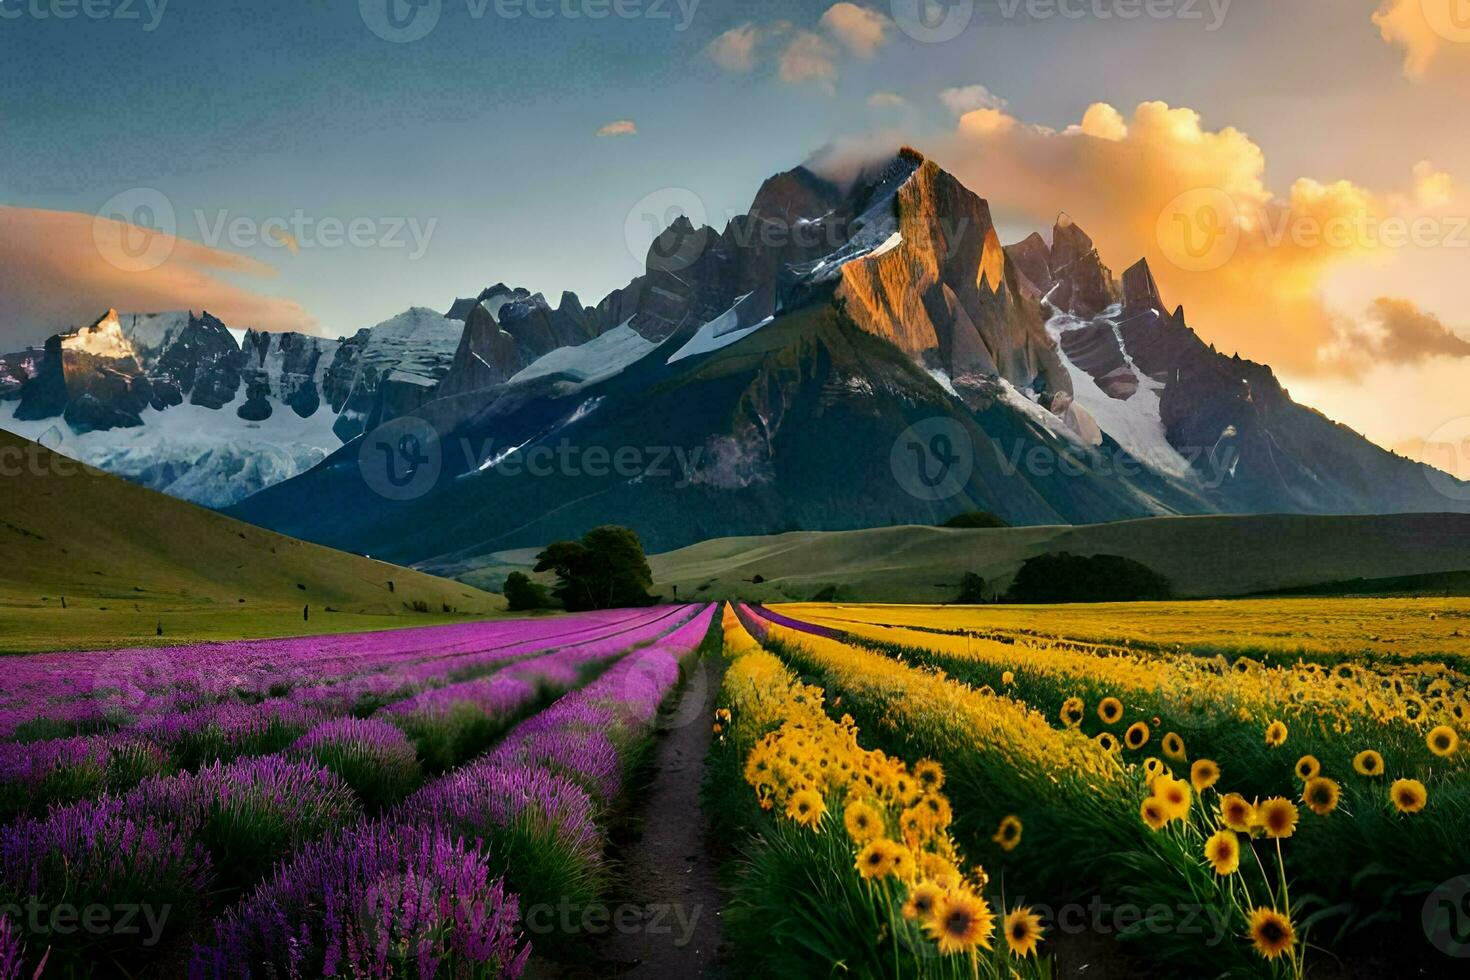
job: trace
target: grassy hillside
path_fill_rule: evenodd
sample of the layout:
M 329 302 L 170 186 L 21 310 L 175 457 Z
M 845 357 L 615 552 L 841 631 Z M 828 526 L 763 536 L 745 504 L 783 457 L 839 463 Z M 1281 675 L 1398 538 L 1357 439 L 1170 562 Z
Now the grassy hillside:
M 1004 589 L 1026 557 L 1051 552 L 1121 555 L 1142 562 L 1166 576 L 1180 597 L 1238 596 L 1360 579 L 1377 580 L 1470 570 L 1470 517 L 1462 515 L 1391 515 L 1360 517 L 1266 516 L 1167 517 L 1096 525 L 965 530 L 911 526 L 833 533 L 800 532 L 762 537 L 716 539 L 651 558 L 658 588 L 667 592 L 676 583 L 681 596 L 707 598 L 742 597 L 755 600 L 810 599 L 832 585 L 842 601 L 921 603 L 950 601 L 957 595 L 963 573 L 974 572 L 985 578 L 991 590 Z
M 501 611 L 503 600 L 466 585 L 264 531 L 87 468 L 8 433 L 0 432 L 0 652 L 333 632 L 420 625 Z

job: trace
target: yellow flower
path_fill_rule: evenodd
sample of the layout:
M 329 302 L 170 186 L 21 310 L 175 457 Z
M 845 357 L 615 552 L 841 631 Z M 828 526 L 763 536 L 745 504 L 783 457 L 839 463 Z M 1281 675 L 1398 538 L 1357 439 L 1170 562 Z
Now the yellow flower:
M 804 826 L 815 829 L 819 826 L 826 807 L 821 795 L 814 790 L 806 789 L 794 793 L 788 802 L 786 810 L 787 817 Z
M 1166 769 L 1162 761 L 1154 757 L 1148 757 L 1144 763 L 1144 770 L 1147 782 L 1150 786 L 1165 773 Z
M 1454 729 L 1447 725 L 1440 725 L 1432 729 L 1428 734 L 1426 740 L 1429 748 L 1436 756 L 1447 757 L 1453 755 L 1457 750 L 1459 743 L 1458 735 Z
M 1123 705 L 1117 697 L 1106 697 L 1098 704 L 1098 716 L 1105 724 L 1114 724 L 1122 718 L 1123 712 Z
M 1080 725 L 1085 709 L 1085 705 L 1081 698 L 1075 696 L 1067 698 L 1062 707 L 1060 714 L 1061 720 L 1070 728 L 1074 728 Z
M 1207 759 L 1199 759 L 1194 762 L 1191 768 L 1191 782 L 1196 792 L 1202 792 L 1206 789 L 1214 786 L 1220 778 L 1220 769 L 1214 761 Z
M 1163 807 L 1167 820 L 1183 820 L 1187 818 L 1191 806 L 1192 794 L 1188 784 L 1170 775 L 1163 775 L 1154 784 L 1153 794 Z
M 1268 747 L 1279 747 L 1287 742 L 1288 728 L 1283 722 L 1277 720 L 1270 723 L 1266 730 L 1265 737 L 1265 742 Z
M 1311 780 L 1320 774 L 1321 768 L 1319 760 L 1314 756 L 1309 754 L 1301 757 L 1296 764 L 1295 771 L 1298 778 L 1304 782 Z
M 943 888 L 957 887 L 962 877 L 955 865 L 942 856 L 931 852 L 923 852 L 919 858 L 919 867 L 922 877 Z
M 894 843 L 891 849 L 891 854 L 893 862 L 892 874 L 903 881 L 911 881 L 915 878 L 917 869 L 915 860 L 912 851 L 908 848 Z
M 942 787 L 944 780 L 944 773 L 940 763 L 925 758 L 914 766 L 914 776 L 925 791 L 932 793 L 937 791 Z
M 1004 670 L 1001 676 L 1002 684 L 1008 686 L 1014 683 L 1015 676 L 1013 671 L 1009 670 Z
M 1124 738 L 1125 745 L 1130 749 L 1135 751 L 1147 744 L 1150 738 L 1150 731 L 1147 724 L 1141 721 L 1135 723 L 1126 730 Z
M 1021 820 L 1016 815 L 1007 815 L 1000 823 L 997 831 L 992 840 L 1000 845 L 1002 849 L 1009 852 L 1015 849 L 1020 843 L 1023 827 Z
M 1270 838 L 1288 838 L 1293 835 L 1299 818 L 1299 812 L 1296 806 L 1285 798 L 1273 797 L 1261 804 L 1259 810 L 1260 823 Z
M 1392 785 L 1390 791 L 1390 797 L 1395 806 L 1400 813 L 1411 814 L 1421 812 L 1427 803 L 1427 791 L 1423 783 L 1415 779 L 1398 779 Z
M 884 878 L 893 871 L 896 844 L 881 838 L 867 844 L 858 855 L 855 866 L 864 879 Z
M 1307 807 L 1319 815 L 1329 815 L 1338 805 L 1340 794 L 1340 785 L 1335 781 L 1327 777 L 1315 776 L 1306 781 L 1302 799 Z
M 1103 732 L 1096 737 L 1095 741 L 1102 750 L 1110 754 L 1116 753 L 1120 751 L 1121 745 L 1118 739 L 1111 733 L 1107 732 Z
M 1376 750 L 1364 750 L 1354 757 L 1353 764 L 1355 771 L 1360 775 L 1373 777 L 1382 776 L 1384 769 L 1384 764 L 1382 756 Z
M 925 882 L 917 885 L 909 891 L 908 897 L 902 909 L 903 916 L 907 919 L 925 925 L 931 922 L 944 897 L 944 890 L 932 882 Z
M 1040 916 L 1036 914 L 1028 907 L 1018 907 L 1007 915 L 1004 921 L 1005 938 L 1010 951 L 1016 956 L 1025 957 L 1033 954 L 1041 940 L 1043 932 Z
M 1222 797 L 1219 808 L 1221 821 L 1232 830 L 1244 833 L 1250 832 L 1255 820 L 1255 806 L 1238 793 L 1229 793 Z
M 1175 733 L 1171 732 L 1165 735 L 1162 742 L 1163 751 L 1166 756 L 1177 761 L 1183 761 L 1186 756 L 1185 746 L 1181 737 Z
M 1144 823 L 1153 831 L 1160 831 L 1168 822 L 1169 818 L 1163 802 L 1154 797 L 1149 797 L 1143 801 L 1140 807 L 1140 816 Z
M 989 950 L 994 929 L 994 916 L 987 902 L 982 898 L 963 892 L 955 892 L 945 895 L 927 929 L 942 954 L 968 953 L 978 948 Z
M 1293 949 L 1295 942 L 1294 929 L 1289 919 L 1272 909 L 1262 907 L 1254 910 L 1251 915 L 1249 936 L 1257 952 L 1266 960 L 1273 960 Z
M 1204 854 L 1217 876 L 1227 876 L 1235 873 L 1239 869 L 1240 847 L 1236 832 L 1227 828 L 1215 832 L 1205 843 Z

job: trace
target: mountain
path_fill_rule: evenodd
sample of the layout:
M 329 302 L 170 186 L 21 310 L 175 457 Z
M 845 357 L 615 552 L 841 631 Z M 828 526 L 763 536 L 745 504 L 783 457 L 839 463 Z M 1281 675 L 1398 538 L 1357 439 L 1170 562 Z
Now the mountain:
M 503 607 L 499 599 L 469 587 L 355 555 L 335 551 L 244 524 L 87 467 L 11 434 L 0 431 L 0 457 L 6 469 L 0 483 L 0 606 L 5 624 L 0 652 L 79 648 L 373 629 L 430 623 L 447 618 L 445 606 L 463 613 L 486 613 Z M 310 620 L 303 620 L 303 606 L 310 606 Z
M 90 325 L 49 338 L 43 348 L 0 357 L 0 426 L 142 485 L 208 506 L 225 506 L 308 469 L 364 430 L 418 407 L 447 371 L 464 326 L 425 309 L 412 309 L 381 324 L 335 340 L 300 334 L 246 330 L 239 341 L 229 327 L 206 311 L 123 315 L 112 309 Z

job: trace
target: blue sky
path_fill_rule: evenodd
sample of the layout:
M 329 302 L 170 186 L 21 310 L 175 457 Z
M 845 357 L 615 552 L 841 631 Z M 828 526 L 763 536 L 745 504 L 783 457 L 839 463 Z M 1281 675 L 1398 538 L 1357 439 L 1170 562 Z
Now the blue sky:
M 985 150 L 956 144 L 957 116 L 938 97 L 946 89 L 983 85 L 1010 118 L 1061 131 L 1099 101 L 1127 116 L 1148 99 L 1195 109 L 1208 133 L 1238 127 L 1264 157 L 1263 186 L 1285 200 L 1298 177 L 1349 181 L 1385 199 L 1409 186 L 1421 160 L 1451 174 L 1463 170 L 1470 139 L 1459 120 L 1469 87 L 1456 45 L 1438 44 L 1430 71 L 1409 72 L 1404 57 L 1424 40 L 1387 38 L 1372 19 L 1380 0 L 1160 0 L 1170 17 L 1097 16 L 1144 0 L 1064 0 L 1066 17 L 1048 0 L 977 0 L 968 28 L 942 43 L 921 43 L 901 30 L 904 0 L 864 3 L 887 27 L 871 52 L 824 20 L 830 1 L 620 0 L 637 17 L 588 18 L 605 0 L 531 0 L 554 17 L 501 16 L 524 2 L 481 0 L 439 0 L 440 18 L 427 37 L 390 44 L 367 27 L 375 0 L 168 0 L 126 0 L 84 0 L 99 16 L 50 16 L 83 0 L 2 0 L 0 25 L 0 206 L 95 214 L 110 198 L 142 188 L 163 193 L 181 237 L 271 265 L 272 279 L 222 272 L 253 291 L 299 304 L 323 334 L 349 333 L 415 304 L 441 308 L 498 279 L 555 295 L 572 288 L 589 304 L 639 271 L 636 211 L 647 196 L 673 187 L 694 194 L 713 225 L 745 209 L 761 180 L 837 140 L 912 141 L 941 157 L 971 151 L 982 174 Z M 1332 266 L 1311 288 L 1339 292 L 1353 315 L 1378 294 L 1408 295 L 1451 323 L 1470 322 L 1451 256 L 1439 256 L 1383 284 Z M 1058 187 L 1051 202 L 1013 179 L 973 188 L 992 201 L 1007 231 L 1019 238 L 1061 209 L 1109 220 L 1096 198 L 1129 191 L 1097 182 Z M 299 235 L 299 250 L 210 231 L 224 221 L 293 218 L 369 221 L 375 230 L 359 246 L 330 246 Z M 729 70 L 709 55 L 715 39 L 746 24 L 762 39 L 749 70 Z M 814 34 L 832 73 L 783 80 L 780 61 L 794 38 Z M 7 324 L 4 336 L 36 341 L 56 323 Z M 1231 325 L 1204 316 L 1201 331 L 1229 342 Z M 636 135 L 599 136 L 601 126 L 631 120 Z M 1270 346 L 1242 333 L 1244 352 L 1274 357 Z M 1118 270 L 1138 256 L 1107 255 Z M 1418 0 L 1381 0 L 1385 10 Z

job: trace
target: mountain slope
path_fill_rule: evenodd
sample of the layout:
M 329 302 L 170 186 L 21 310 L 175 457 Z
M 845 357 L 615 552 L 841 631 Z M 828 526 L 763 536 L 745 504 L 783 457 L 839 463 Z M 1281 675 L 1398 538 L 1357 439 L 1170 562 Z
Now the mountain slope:
M 67 646 L 114 646 L 134 643 L 368 629 L 429 623 L 444 617 L 444 606 L 479 615 L 502 607 L 499 598 L 456 583 L 261 530 L 90 469 L 8 433 L 0 435 L 0 650 L 29 650 Z M 436 615 L 413 613 L 415 602 Z M 310 605 L 311 619 L 303 620 L 303 606 Z M 160 622 L 165 636 L 155 637 Z
M 840 601 L 939 603 L 954 601 L 964 574 L 973 571 L 986 579 L 988 592 L 1002 591 L 1026 557 L 1053 552 L 1121 555 L 1141 562 L 1165 575 L 1184 598 L 1237 596 L 1360 579 L 1369 580 L 1470 571 L 1470 516 L 1425 514 L 1362 517 L 1270 516 L 1169 517 L 1078 527 L 1048 526 L 971 530 L 910 526 L 831 533 L 803 533 L 711 540 L 650 558 L 658 588 L 667 594 L 675 586 L 684 598 L 742 598 L 767 601 L 810 598 L 833 586 Z

